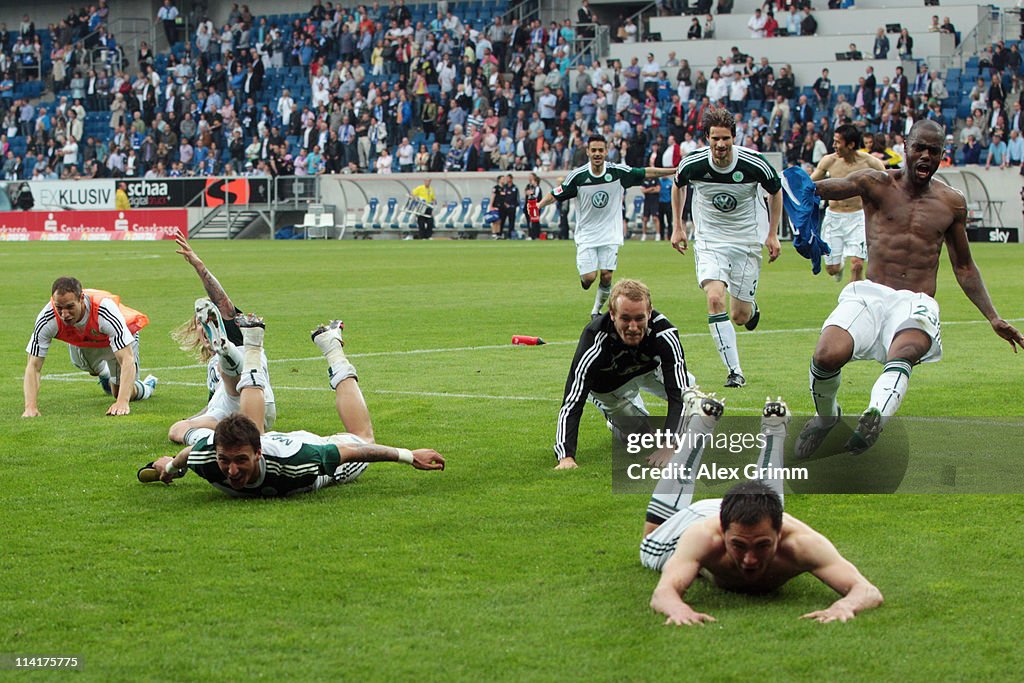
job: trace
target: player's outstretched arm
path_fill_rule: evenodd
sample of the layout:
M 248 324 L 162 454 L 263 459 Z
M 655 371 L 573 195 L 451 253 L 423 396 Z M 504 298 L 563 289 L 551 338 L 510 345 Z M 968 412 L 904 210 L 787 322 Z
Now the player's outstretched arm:
M 865 197 L 869 191 L 872 182 L 876 182 L 886 177 L 886 173 L 868 169 L 863 169 L 842 178 L 831 178 L 820 180 L 815 183 L 818 196 L 826 200 L 835 200 L 848 199 L 854 197 Z
M 553 193 L 549 192 L 544 195 L 542 199 L 538 202 L 537 206 L 538 210 L 541 210 L 547 206 L 553 204 L 556 200 Z
M 338 447 L 341 462 L 403 462 L 421 470 L 443 470 L 445 466 L 445 461 L 442 455 L 432 449 L 420 449 L 412 450 L 375 444 L 366 444 L 362 445 L 351 445 Z
M 817 181 L 827 179 L 829 170 L 834 162 L 835 158 L 835 153 L 825 155 L 811 174 L 810 177 L 812 181 Z
M 118 380 L 118 390 L 115 402 L 107 409 L 106 414 L 115 416 L 130 414 L 130 408 L 129 404 L 135 390 L 135 382 L 137 378 L 137 370 L 133 351 L 131 346 L 125 346 L 114 353 L 121 368 L 120 376 Z
M 647 178 L 658 178 L 672 176 L 676 173 L 676 168 L 646 167 L 644 169 L 646 179 Z
M 189 264 L 193 266 L 202 281 L 204 288 L 211 300 L 217 307 L 223 317 L 234 318 L 236 313 L 235 306 L 218 281 L 208 269 L 191 247 L 184 236 L 179 230 L 175 236 L 175 240 L 178 246 L 176 253 L 182 255 Z
M 173 457 L 165 456 L 154 461 L 153 466 L 160 474 L 160 480 L 166 484 L 170 484 L 176 477 L 176 473 L 187 466 L 188 456 L 192 447 L 187 445 Z
M 682 254 L 685 254 L 688 246 L 685 226 L 682 217 L 682 211 L 685 204 L 686 192 L 686 188 L 680 188 L 673 182 L 672 196 L 673 230 L 671 236 L 671 246 Z
M 40 386 L 41 374 L 41 370 L 45 358 L 31 355 L 29 355 L 24 375 L 23 387 L 24 397 L 24 411 L 21 417 L 35 417 L 40 416 L 37 403 L 38 394 Z
M 769 197 L 769 232 L 765 244 L 769 252 L 769 263 L 773 262 L 781 255 L 781 245 L 778 236 L 778 230 L 781 220 L 783 204 L 782 191 L 781 189 Z
M 665 625 L 702 625 L 707 622 L 716 622 L 715 618 L 710 615 L 697 612 L 684 602 L 683 597 L 690 586 L 697 577 L 701 566 L 701 559 L 710 552 L 713 542 L 706 530 L 698 526 L 693 526 L 685 531 L 678 540 L 678 548 L 663 568 L 661 577 L 651 599 L 650 605 L 653 610 L 666 616 Z
M 967 212 L 965 200 L 958 192 L 954 207 L 954 222 L 946 234 L 945 239 L 953 271 L 959 285 L 963 291 L 990 323 L 995 333 L 1008 342 L 1015 353 L 1024 346 L 1024 336 L 1013 326 L 999 316 L 995 309 L 981 275 L 971 254 L 966 231 Z
M 843 557 L 829 540 L 819 533 L 808 528 L 806 538 L 799 538 L 798 560 L 807 564 L 808 570 L 821 581 L 843 596 L 826 609 L 804 614 L 801 618 L 812 619 L 820 623 L 827 623 L 835 621 L 845 622 L 851 620 L 860 612 L 880 606 L 883 602 L 883 597 L 879 590 L 864 577 L 854 565 Z

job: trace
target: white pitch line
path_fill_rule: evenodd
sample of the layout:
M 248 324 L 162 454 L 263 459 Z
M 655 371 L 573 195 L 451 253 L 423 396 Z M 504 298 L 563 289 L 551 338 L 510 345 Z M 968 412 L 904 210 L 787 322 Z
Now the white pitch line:
M 419 349 L 345 354 L 350 358 L 385 357 L 489 350 L 516 348 L 510 344 L 494 344 L 488 345 Z M 801 334 L 821 331 L 819 327 L 801 328 L 762 330 L 756 335 Z M 188 365 L 152 367 L 143 368 L 148 372 L 156 372 L 205 368 L 206 364 L 190 364 Z M 309 362 L 323 360 L 322 354 L 317 356 L 275 359 L 269 359 L 269 364 L 282 363 Z M 942 322 L 942 326 L 988 324 L 988 320 Z M 45 379 L 59 379 L 63 377 L 72 377 L 78 374 L 76 371 L 67 373 L 57 373 L 46 375 Z M 706 337 L 708 332 L 681 333 L 679 338 L 691 338 Z M 550 346 L 577 344 L 579 341 L 547 341 L 545 345 Z M 1007 322 L 1022 322 L 1024 318 L 1010 318 Z
M 434 397 L 516 401 L 549 402 L 561 402 L 561 399 L 549 397 L 515 396 L 445 392 L 423 392 L 403 390 L 367 389 L 366 393 L 377 394 Z M 65 382 L 76 382 L 97 383 L 94 377 L 73 376 L 75 377 L 47 375 L 41 379 Z M 283 386 L 273 385 L 274 391 L 313 391 L 334 392 L 328 387 L 315 387 Z M 207 387 L 206 383 L 197 382 L 167 381 L 159 380 L 158 385 L 194 387 Z
M 542 402 L 561 403 L 561 399 L 550 397 L 522 396 L 510 396 L 483 394 L 377 389 L 369 389 L 364 393 L 384 395 L 392 395 L 489 400 Z M 962 418 L 917 416 L 898 416 L 901 420 L 937 423 L 962 424 L 963 419 L 973 419 L 973 415 Z M 73 377 L 45 375 L 41 379 L 56 381 L 96 383 L 95 378 L 79 375 Z M 726 396 L 726 412 L 737 412 L 759 414 L 763 408 L 757 407 L 740 406 L 729 402 Z M 299 391 L 332 392 L 328 387 L 275 386 L 274 391 Z M 205 383 L 198 382 L 166 381 L 161 380 L 158 385 L 194 387 L 207 387 Z M 1011 427 L 1024 427 L 1024 416 L 1020 422 L 983 422 L 978 424 L 984 426 Z
M 437 348 L 358 353 L 347 353 L 348 358 L 384 357 L 412 355 L 434 354 L 438 353 L 506 349 L 512 347 L 511 343 L 492 345 L 471 346 L 459 347 L 445 347 Z M 190 364 L 175 366 L 149 367 L 143 368 L 146 372 L 153 372 L 205 368 L 206 364 Z M 280 363 L 307 362 L 323 360 L 322 354 L 317 356 L 277 359 L 268 359 L 268 363 Z M 46 376 L 50 378 L 70 377 L 79 373 L 73 372 L 69 373 L 57 373 Z M 555 341 L 545 343 L 545 345 L 565 345 L 578 343 L 573 341 Z

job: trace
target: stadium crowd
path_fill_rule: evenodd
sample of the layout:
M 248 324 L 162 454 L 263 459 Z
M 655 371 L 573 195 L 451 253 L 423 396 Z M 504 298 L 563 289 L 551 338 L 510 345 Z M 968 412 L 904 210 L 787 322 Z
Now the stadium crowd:
M 566 170 L 586 163 L 586 137 L 599 132 L 609 141 L 608 160 L 638 166 L 675 166 L 689 152 L 704 145 L 699 122 L 709 107 L 726 106 L 738 116 L 736 142 L 762 152 L 782 152 L 787 164 L 815 164 L 832 149 L 832 130 L 849 121 L 866 133 L 865 147 L 892 167 L 901 163 L 905 135 L 916 119 L 931 118 L 947 128 L 947 162 L 1006 166 L 1024 163 L 1020 46 L 998 42 L 981 55 L 966 117 L 948 108 L 948 79 L 922 65 L 918 74 L 883 74 L 880 81 L 869 65 L 856 85 L 835 85 L 826 68 L 813 84 L 796 84 L 791 66 L 731 50 L 707 74 L 671 52 L 662 65 L 649 53 L 644 61 L 602 63 L 587 53 L 595 19 L 586 2 L 575 22 L 505 21 L 504 2 L 485 15 L 467 2 L 406 6 L 404 0 L 345 8 L 316 0 L 307 14 L 254 17 L 246 5 L 234 4 L 226 22 L 218 29 L 198 2 L 182 33 L 173 0 L 165 0 L 156 17 L 171 47 L 159 53 L 143 42 L 130 57 L 107 30 L 112 18 L 105 0 L 100 0 L 41 32 L 25 14 L 15 33 L 0 23 L 0 171 L 7 180 L 90 177 L 166 177 L 221 174 L 286 175 L 483 170 Z M 750 18 L 752 36 L 816 32 L 811 6 L 768 2 Z M 707 1 L 698 4 L 692 38 L 713 35 L 714 18 Z M 38 102 L 26 88 L 45 73 L 55 100 Z M 644 37 L 623 18 L 611 33 L 624 41 Z M 890 48 L 884 28 L 879 28 L 873 54 L 883 58 Z M 904 28 L 895 49 L 911 55 L 912 39 Z M 693 13 L 684 3 L 666 2 L 661 11 Z M 932 30 L 955 31 L 950 23 L 934 17 Z M 731 1 L 719 2 L 718 13 L 731 12 Z M 775 22 L 774 13 L 789 13 L 785 22 Z

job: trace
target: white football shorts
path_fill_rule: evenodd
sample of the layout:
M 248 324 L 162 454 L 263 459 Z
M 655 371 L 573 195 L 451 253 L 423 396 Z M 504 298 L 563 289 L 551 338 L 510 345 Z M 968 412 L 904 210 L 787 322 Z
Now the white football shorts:
M 644 567 L 660 572 L 675 551 L 679 538 L 688 527 L 707 518 L 719 516 L 722 499 L 717 498 L 699 500 L 680 510 L 644 538 L 640 547 L 640 561 Z
M 725 283 L 731 296 L 742 301 L 751 302 L 755 300 L 762 258 L 761 245 L 734 245 L 722 243 L 709 243 L 703 240 L 696 240 L 694 244 L 694 251 L 697 281 L 702 288 L 704 283 L 711 280 L 721 281 Z
M 208 404 L 204 414 L 220 421 L 233 413 L 240 411 L 240 397 L 229 395 L 222 381 L 220 382 Z M 276 401 L 270 400 L 265 403 L 264 431 L 271 431 L 276 419 Z
M 70 360 L 75 367 L 97 377 L 101 372 L 103 363 L 106 362 L 112 384 L 119 384 L 121 368 L 114 353 L 109 345 L 102 347 L 82 347 L 69 345 Z M 131 344 L 134 357 L 137 377 L 139 369 L 139 340 L 138 333 L 136 333 Z
M 837 306 L 825 321 L 822 327 L 837 326 L 849 332 L 854 342 L 853 360 L 875 360 L 881 363 L 886 363 L 888 349 L 897 333 L 906 329 L 921 329 L 932 339 L 932 346 L 920 362 L 937 362 L 942 356 L 939 304 L 930 296 L 923 293 L 895 289 L 866 280 L 849 283 L 840 294 Z
M 577 248 L 577 262 L 578 274 L 582 275 L 602 270 L 615 271 L 617 266 L 618 245 L 604 245 L 606 246 Z
M 857 258 L 867 260 L 867 254 L 865 234 L 865 220 L 863 210 L 848 213 L 831 211 L 827 209 L 822 224 L 821 232 L 823 240 L 830 246 L 831 254 L 825 257 L 825 265 L 837 265 L 843 263 L 845 258 Z

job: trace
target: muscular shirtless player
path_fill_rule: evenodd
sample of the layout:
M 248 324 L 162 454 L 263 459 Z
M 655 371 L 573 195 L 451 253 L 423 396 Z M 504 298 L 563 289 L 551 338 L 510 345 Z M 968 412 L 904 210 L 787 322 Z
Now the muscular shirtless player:
M 953 272 L 961 289 L 991 324 L 993 331 L 1010 344 L 1015 353 L 1024 343 L 1021 333 L 998 315 L 970 252 L 966 231 L 966 202 L 962 193 L 933 178 L 942 157 L 944 137 L 942 128 L 933 121 L 923 120 L 913 125 L 906 144 L 907 168 L 889 171 L 861 170 L 846 177 L 817 181 L 817 193 L 827 201 L 861 197 L 864 206 L 869 259 L 866 282 L 850 282 L 840 294 L 838 306 L 826 320 L 810 365 L 810 388 L 817 416 L 807 422 L 796 442 L 797 457 L 810 457 L 842 415 L 836 399 L 842 367 L 851 360 L 875 359 L 885 367 L 872 388 L 870 402 L 846 448 L 855 455 L 873 446 L 886 420 L 895 414 L 907 390 L 912 367 L 918 363 L 939 361 L 942 355 L 938 304 L 935 300 L 937 266 L 944 242 L 947 246 Z
M 783 512 L 783 504 L 777 493 L 762 481 L 748 481 L 731 488 L 722 499 L 704 499 L 682 510 L 664 526 L 674 525 L 670 549 L 657 554 L 641 551 L 644 566 L 661 571 L 661 577 L 649 603 L 654 610 L 666 616 L 666 625 L 693 625 L 716 621 L 714 617 L 696 611 L 684 602 L 686 590 L 702 574 L 720 588 L 735 592 L 759 594 L 774 591 L 799 574 L 810 573 L 843 596 L 826 609 L 807 613 L 802 616 L 822 623 L 848 621 L 861 611 L 877 607 L 883 603 L 882 594 L 851 562 L 843 557 L 826 537 L 794 517 Z M 649 522 L 645 533 L 654 534 Z M 645 547 L 653 536 L 646 535 Z
M 832 251 L 826 258 L 826 270 L 837 282 L 841 282 L 845 259 L 850 257 L 850 282 L 863 279 L 863 264 L 867 255 L 863 206 L 860 196 L 830 201 L 822 224 L 822 237 Z M 859 150 L 861 143 L 861 132 L 852 124 L 845 124 L 836 128 L 834 135 L 835 152 L 824 156 L 810 177 L 816 181 L 828 178 L 843 178 L 862 169 L 885 170 L 885 166 L 878 158 Z

